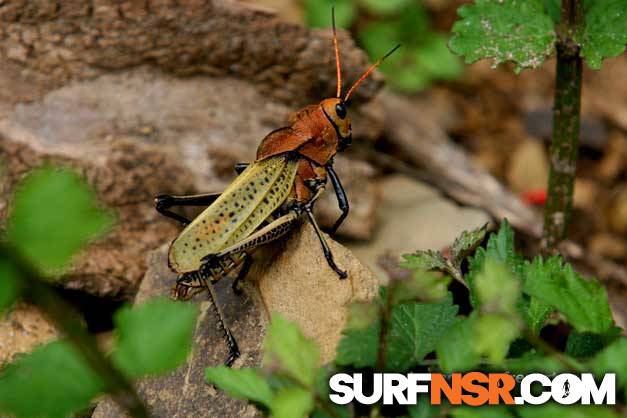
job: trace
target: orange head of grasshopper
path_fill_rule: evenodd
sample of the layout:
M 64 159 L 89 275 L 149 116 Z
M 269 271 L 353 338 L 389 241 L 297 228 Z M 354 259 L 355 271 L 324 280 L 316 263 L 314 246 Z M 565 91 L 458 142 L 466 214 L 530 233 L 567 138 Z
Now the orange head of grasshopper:
M 400 47 L 399 44 L 374 63 L 360 76 L 348 90 L 343 98 L 341 97 L 342 91 L 342 82 L 340 56 L 333 8 L 332 10 L 333 46 L 334 46 L 337 78 L 337 90 L 335 98 L 324 99 L 320 104 L 324 113 L 334 127 L 338 134 L 339 144 L 338 150 L 341 151 L 351 144 L 351 125 L 347 110 L 350 96 L 365 79 L 388 57 Z
M 336 97 L 322 100 L 319 104 L 305 107 L 291 116 L 290 120 L 291 126 L 276 130 L 267 135 L 262 141 L 257 151 L 257 159 L 259 160 L 283 153 L 296 151 L 301 155 L 318 164 L 324 165 L 331 161 L 337 151 L 342 151 L 351 144 L 351 123 L 348 114 L 348 107 L 349 99 L 358 86 L 391 54 L 401 46 L 398 45 L 369 67 L 355 82 L 342 98 L 342 82 L 340 56 L 333 12 L 333 39 L 337 76 L 337 90 Z

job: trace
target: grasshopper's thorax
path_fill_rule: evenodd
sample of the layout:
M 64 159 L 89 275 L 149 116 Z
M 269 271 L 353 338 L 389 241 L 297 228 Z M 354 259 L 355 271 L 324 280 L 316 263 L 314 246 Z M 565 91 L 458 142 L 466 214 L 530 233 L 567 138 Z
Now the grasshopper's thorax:
M 351 124 L 346 112 L 346 105 L 339 99 L 327 99 L 316 105 L 306 107 L 292 117 L 292 129 L 299 134 L 310 138 L 297 152 L 321 165 L 328 163 L 338 151 L 344 150 L 351 142 Z

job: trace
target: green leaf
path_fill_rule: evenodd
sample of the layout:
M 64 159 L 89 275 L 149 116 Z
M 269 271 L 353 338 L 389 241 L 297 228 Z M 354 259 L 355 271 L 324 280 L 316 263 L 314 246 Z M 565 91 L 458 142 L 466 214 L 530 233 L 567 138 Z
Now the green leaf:
M 428 302 L 441 300 L 447 296 L 448 292 L 447 288 L 452 278 L 447 275 L 442 277 L 432 273 L 419 270 L 416 270 L 411 277 L 405 280 L 401 280 L 394 282 L 394 286 L 390 290 L 392 293 L 391 305 L 396 305 L 407 302 L 425 301 Z
M 379 318 L 379 307 L 377 303 L 372 303 L 356 302 L 358 303 L 353 303 L 348 306 L 348 315 L 346 329 L 359 330 L 367 328 Z
M 417 404 L 408 406 L 408 412 L 410 418 L 436 418 L 440 417 L 440 405 L 431 405 L 429 397 L 427 395 L 423 395 L 417 397 Z
M 20 358 L 5 368 L 0 375 L 0 415 L 13 414 L 22 418 L 66 418 L 73 412 L 87 408 L 92 398 L 104 391 L 104 384 L 98 374 L 92 371 L 80 355 L 66 341 L 57 341 L 38 348 L 33 352 Z
M 561 17 L 561 0 L 543 0 L 544 9 L 546 14 L 550 16 L 555 25 L 560 23 Z
M 194 304 L 176 302 L 163 298 L 156 298 L 132 308 L 124 307 L 115 313 L 114 318 L 118 339 L 117 346 L 112 355 L 114 361 L 128 376 L 137 377 L 147 374 L 161 373 L 174 369 L 185 360 L 191 348 L 192 338 L 199 309 Z
M 471 342 L 473 341 L 476 316 L 471 316 L 466 319 L 460 320 L 451 327 L 448 333 L 441 338 L 437 345 L 436 350 L 438 361 L 443 372 L 455 372 L 471 370 L 479 363 L 480 359 Z
M 521 418 L 538 418 L 536 417 L 549 418 L 620 418 L 619 414 L 613 412 L 611 408 L 594 405 L 560 405 L 552 403 L 548 403 L 543 405 L 526 405 L 517 407 L 516 410 Z
M 436 346 L 442 337 L 447 334 L 452 325 L 456 322 L 457 306 L 452 304 L 452 297 L 450 296 L 444 300 L 436 303 L 415 303 L 399 305 L 393 308 L 390 324 L 390 330 L 387 341 L 387 368 L 398 372 L 407 370 L 421 362 L 427 354 L 435 350 Z
M 519 306 L 519 309 L 522 313 L 522 317 L 533 334 L 538 335 L 545 324 L 549 316 L 554 310 L 552 306 L 542 301 L 535 297 L 524 295 L 524 298 Z
M 94 194 L 78 175 L 66 169 L 60 170 L 46 167 L 35 170 L 18 186 L 13 200 L 11 214 L 8 222 L 7 235 L 9 243 L 18 250 L 35 266 L 43 272 L 49 272 L 63 268 L 69 263 L 70 259 L 80 248 L 105 231 L 112 221 L 112 217 L 96 206 Z
M 553 357 L 543 355 L 537 352 L 524 353 L 521 357 L 506 359 L 502 366 L 498 365 L 498 371 L 502 371 L 504 365 L 507 369 L 507 370 L 514 374 L 525 374 L 537 372 L 542 372 L 546 374 L 564 372 L 568 371 L 563 364 Z
M 294 387 L 280 390 L 275 396 L 272 401 L 271 410 L 273 418 L 305 418 L 312 410 L 314 405 L 312 393 L 302 388 Z
M 585 28 L 580 35 L 576 36 L 576 39 L 581 45 L 580 55 L 585 58 L 589 66 L 594 69 L 600 69 L 602 60 L 606 58 L 618 56 L 624 52 L 627 39 L 627 8 L 624 0 L 596 0 L 593 1 L 585 16 Z
M 451 414 L 453 418 L 514 418 L 515 416 L 512 412 L 508 410 L 506 406 L 500 405 L 494 406 L 487 406 L 475 407 L 463 406 L 452 409 Z
M 403 11 L 404 8 L 412 4 L 415 0 L 383 0 L 385 1 L 377 0 L 359 0 L 360 4 L 364 6 L 367 10 L 373 13 L 381 15 L 387 15 L 397 13 Z
M 356 8 L 353 0 L 305 0 L 305 16 L 308 27 L 331 27 L 332 23 L 331 11 L 334 6 L 335 9 L 335 18 L 337 27 L 345 28 L 349 28 L 356 16 Z
M 348 406 L 344 405 L 338 405 L 328 402 L 325 409 L 315 409 L 311 416 L 313 418 L 351 418 L 352 416 Z M 320 368 L 319 367 L 316 378 L 316 393 L 319 399 L 329 399 L 330 391 L 329 382 L 330 376 L 336 372 L 332 367 L 324 366 Z
M 558 257 L 553 257 L 544 262 L 538 257 L 528 266 L 524 287 L 525 292 L 557 308 L 580 333 L 588 331 L 600 334 L 608 333 L 612 328 L 613 322 L 605 288 L 595 280 L 586 280 L 574 271 L 570 265 L 564 265 L 562 259 Z
M 448 272 L 450 268 L 446 260 L 439 251 L 428 250 L 426 251 L 417 251 L 412 254 L 403 254 L 404 261 L 400 263 L 400 267 L 418 271 L 427 271 L 434 270 Z
M 366 25 L 363 29 L 358 32 L 359 39 L 364 48 L 372 59 L 377 59 L 382 56 L 390 50 L 390 48 L 399 43 L 401 34 L 401 27 L 397 22 L 389 21 L 380 21 Z M 388 60 L 393 59 L 394 55 L 393 55 Z
M 340 366 L 352 366 L 356 368 L 373 367 L 376 365 L 379 345 L 380 327 L 380 321 L 376 321 L 365 329 L 357 330 L 345 329 L 337 348 L 335 363 Z
M 616 373 L 619 385 L 627 389 L 627 338 L 622 337 L 617 340 L 601 351 L 595 356 L 591 362 L 594 372 L 600 375 L 607 373 Z
M 490 235 L 486 248 L 479 247 L 474 255 L 469 260 L 469 270 L 465 277 L 465 279 L 470 288 L 470 297 L 473 307 L 478 307 L 479 303 L 475 283 L 476 276 L 482 273 L 485 267 L 484 265 L 487 259 L 491 259 L 502 262 L 516 277 L 520 277 L 524 264 L 524 260 L 515 252 L 514 239 L 514 232 L 506 218 L 502 220 L 498 233 Z
M 214 384 L 221 389 L 227 392 L 232 397 L 253 401 L 264 405 L 270 409 L 273 395 L 271 388 L 265 378 L 261 376 L 259 370 L 252 368 L 235 369 L 221 365 L 221 366 L 205 368 L 205 377 L 208 382 Z
M 511 319 L 496 314 L 480 315 L 474 325 L 474 345 L 476 353 L 487 356 L 490 362 L 500 364 L 505 358 L 508 352 L 509 347 L 512 341 L 519 336 L 519 330 L 517 324 L 513 323 Z
M 477 276 L 474 284 L 481 307 L 481 312 L 501 313 L 509 315 L 515 315 L 516 311 L 516 303 L 521 294 L 521 287 L 519 282 L 501 262 L 488 257 L 484 265 L 484 270 Z
M 15 302 L 19 294 L 19 283 L 20 277 L 14 266 L 9 259 L 5 258 L 4 254 L 0 254 L 0 314 Z
M 304 337 L 301 331 L 297 325 L 285 319 L 280 314 L 274 314 L 266 334 L 265 345 L 264 364 L 274 370 L 280 370 L 305 386 L 310 387 L 314 384 L 319 357 L 319 350 L 315 343 Z
M 457 238 L 455 240 L 451 248 L 451 255 L 454 263 L 458 268 L 466 258 L 469 255 L 481 244 L 484 239 L 487 232 L 487 224 L 471 231 L 463 231 L 461 235 Z
M 606 340 L 605 336 L 588 332 L 580 333 L 573 330 L 568 337 L 565 351 L 568 355 L 579 358 L 591 357 L 604 348 L 606 344 Z
M 448 38 L 443 34 L 437 33 L 433 33 L 424 40 L 415 51 L 415 57 L 418 69 L 427 74 L 430 80 L 434 81 L 443 80 L 454 80 L 458 78 L 462 75 L 464 68 L 459 58 L 450 51 L 447 44 Z
M 503 62 L 515 62 L 518 69 L 539 67 L 546 57 L 552 53 L 556 37 L 552 19 L 546 14 L 541 0 L 476 0 L 474 4 L 461 6 L 458 10 L 460 18 L 452 27 L 453 36 L 450 41 L 449 46 L 454 53 L 464 56 L 467 63 L 472 63 L 483 58 L 493 58 L 495 66 Z

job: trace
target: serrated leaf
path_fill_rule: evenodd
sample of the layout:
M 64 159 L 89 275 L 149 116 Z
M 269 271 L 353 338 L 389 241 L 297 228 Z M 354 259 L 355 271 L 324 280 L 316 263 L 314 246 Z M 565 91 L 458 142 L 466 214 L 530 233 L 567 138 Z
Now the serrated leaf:
M 524 264 L 524 260 L 516 253 L 514 243 L 514 232 L 506 218 L 502 220 L 498 233 L 491 233 L 485 248 L 482 247 L 478 248 L 474 255 L 469 258 L 468 272 L 465 277 L 465 281 L 467 282 L 470 289 L 470 299 L 473 307 L 478 307 L 479 305 L 475 284 L 476 276 L 482 273 L 486 259 L 492 259 L 503 263 L 516 278 L 521 276 Z
M 484 269 L 476 278 L 474 284 L 482 312 L 500 313 L 513 316 L 516 312 L 516 303 L 521 294 L 521 288 L 520 283 L 505 266 L 501 262 L 489 257 L 484 264 Z
M 4 254 L 0 254 L 0 315 L 15 302 L 19 294 L 19 283 L 20 277 L 14 266 L 9 259 L 5 258 Z
M 349 305 L 347 315 L 348 316 L 346 329 L 355 330 L 361 330 L 367 328 L 379 318 L 379 306 L 375 303 L 356 302 Z
M 471 316 L 469 318 L 457 321 L 450 329 L 448 333 L 438 342 L 436 349 L 437 356 L 440 367 L 444 372 L 459 372 L 473 369 L 479 363 L 480 359 L 474 348 L 472 343 L 474 336 L 474 323 L 477 316 Z
M 356 368 L 373 367 L 376 365 L 379 345 L 380 327 L 380 321 L 377 321 L 366 328 L 361 330 L 352 330 L 348 329 L 343 331 L 342 336 L 337 348 L 335 363 L 340 366 L 352 366 Z
M 310 387 L 314 384 L 319 357 L 319 350 L 315 343 L 303 336 L 302 332 L 296 324 L 285 319 L 280 314 L 274 314 L 267 332 L 265 342 L 264 364 L 274 370 L 278 370 L 288 375 L 299 382 L 306 387 Z
M 387 340 L 387 369 L 398 371 L 405 371 L 421 362 L 427 354 L 435 350 L 436 346 L 440 340 L 457 320 L 456 315 L 459 307 L 452 304 L 452 297 L 450 296 L 443 301 L 434 303 L 415 303 L 399 305 L 393 308 L 390 323 L 390 329 Z
M 32 171 L 18 186 L 14 196 L 7 228 L 8 242 L 36 267 L 44 273 L 53 271 L 66 267 L 71 258 L 81 247 L 104 232 L 112 222 L 112 217 L 97 207 L 94 194 L 77 174 L 69 170 L 46 167 Z
M 594 372 L 599 375 L 607 373 L 616 373 L 619 385 L 627 389 L 627 338 L 622 337 L 615 341 L 596 355 L 591 362 Z
M 57 341 L 38 348 L 33 352 L 20 358 L 5 368 L 0 375 L 0 415 L 13 414 L 22 418 L 67 418 L 71 413 L 87 408 L 92 398 L 104 391 L 104 384 L 98 374 L 91 370 L 78 352 L 65 341 Z
M 414 0 L 383 0 L 385 1 L 377 0 L 359 0 L 360 4 L 362 5 L 371 12 L 377 14 L 384 15 L 397 13 L 401 11 L 407 6 L 412 5 Z
M 521 303 L 519 306 L 519 310 L 522 314 L 523 319 L 527 325 L 530 331 L 536 335 L 538 335 L 545 324 L 550 314 L 555 310 L 552 306 L 544 302 L 533 296 L 524 295 Z
M 556 36 L 552 19 L 546 14 L 541 0 L 477 0 L 471 5 L 463 5 L 457 10 L 460 18 L 452 27 L 453 36 L 448 44 L 454 53 L 464 56 L 467 63 L 472 63 L 481 59 L 492 58 L 495 66 L 504 62 L 515 62 L 518 69 L 539 67 L 546 57 L 553 52 Z
M 581 46 L 580 55 L 585 58 L 589 66 L 594 69 L 600 69 L 603 59 L 617 56 L 623 53 L 627 40 L 627 7 L 624 0 L 594 0 L 591 4 L 585 15 L 585 29 L 576 36 L 576 40 Z
M 273 418 L 305 418 L 312 410 L 314 405 L 312 393 L 302 388 L 296 387 L 286 388 L 279 391 L 272 400 L 271 411 Z
M 412 254 L 405 254 L 402 256 L 405 260 L 400 263 L 400 267 L 418 271 L 427 271 L 434 270 L 447 272 L 450 268 L 446 260 L 439 251 L 428 250 L 426 251 L 417 251 Z
M 454 263 L 458 268 L 468 255 L 469 255 L 481 244 L 484 239 L 487 232 L 487 224 L 471 231 L 463 231 L 461 235 L 456 238 L 451 248 L 451 255 Z
M 611 330 L 613 322 L 605 288 L 595 280 L 586 280 L 574 271 L 570 265 L 566 264 L 558 257 L 553 257 L 544 262 L 538 257 L 532 263 L 528 265 L 524 288 L 525 293 L 535 297 L 554 307 L 564 315 L 577 331 L 582 332 L 588 331 L 600 334 L 604 334 Z
M 129 376 L 137 377 L 147 374 L 162 373 L 177 367 L 185 360 L 191 348 L 193 332 L 198 314 L 198 307 L 191 303 L 181 303 L 162 298 L 156 298 L 132 308 L 124 307 L 117 311 L 114 316 L 114 321 L 118 338 L 116 347 L 112 355 L 115 364 Z
M 474 347 L 477 354 L 487 356 L 490 362 L 496 364 L 500 364 L 505 358 L 508 352 L 509 347 L 512 341 L 519 336 L 519 330 L 517 324 L 513 323 L 511 319 L 495 314 L 489 314 L 478 317 L 474 324 Z
M 205 377 L 208 382 L 214 384 L 221 389 L 225 391 L 232 397 L 248 400 L 262 404 L 269 408 L 272 402 L 273 394 L 271 389 L 266 379 L 260 374 L 259 370 L 252 368 L 235 369 L 221 365 L 221 366 L 205 368 Z
M 306 0 L 305 5 L 305 16 L 308 27 L 331 27 L 332 23 L 331 10 L 335 7 L 335 14 L 336 26 L 339 28 L 349 28 L 353 21 L 356 15 L 356 8 L 353 0 Z

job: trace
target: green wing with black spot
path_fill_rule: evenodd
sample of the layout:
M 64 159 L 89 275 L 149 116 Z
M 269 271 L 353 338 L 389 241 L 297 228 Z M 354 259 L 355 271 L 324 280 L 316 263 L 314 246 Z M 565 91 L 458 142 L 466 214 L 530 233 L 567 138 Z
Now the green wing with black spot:
M 175 271 L 182 273 L 199 270 L 202 258 L 210 254 L 215 254 L 252 234 L 287 198 L 293 186 L 298 163 L 284 155 L 280 155 L 250 164 L 224 191 L 220 196 L 184 229 L 171 245 L 169 253 L 169 264 Z

